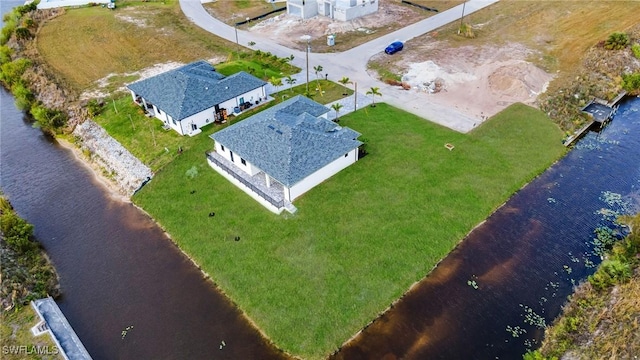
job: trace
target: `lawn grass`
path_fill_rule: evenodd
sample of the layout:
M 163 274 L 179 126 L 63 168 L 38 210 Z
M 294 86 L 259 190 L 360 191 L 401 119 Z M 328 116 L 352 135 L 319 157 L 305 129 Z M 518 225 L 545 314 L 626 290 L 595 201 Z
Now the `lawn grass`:
M 171 162 L 178 156 L 178 148 L 182 147 L 183 151 L 189 150 L 197 143 L 203 143 L 208 146 L 211 140 L 202 134 L 195 137 L 182 136 L 172 130 L 166 130 L 162 128 L 163 123 L 156 118 L 146 117 L 141 107 L 135 104 L 129 94 L 125 94 L 116 100 L 107 101 L 100 115 L 95 117 L 94 121 L 100 125 L 134 155 L 155 172 Z M 345 97 L 344 93 L 351 95 L 354 91 L 339 84 L 325 80 L 318 80 L 310 82 L 310 90 L 313 100 L 322 104 L 326 104 Z M 273 94 L 274 100 L 252 108 L 236 116 L 229 117 L 229 125 L 246 118 L 288 99 L 296 95 L 304 95 L 307 89 L 304 84 Z M 217 124 L 212 124 L 202 129 L 210 132 L 215 130 L 206 128 L 222 128 Z
M 216 64 L 215 69 L 222 74 L 228 76 L 241 71 L 244 71 L 253 75 L 265 81 L 269 81 L 270 78 L 274 77 L 278 78 L 283 76 L 283 72 L 281 68 L 284 67 L 290 68 L 287 74 L 293 74 L 301 69 L 296 68 L 291 65 L 284 63 L 278 60 L 274 60 L 268 63 L 260 61 L 258 56 L 253 56 L 253 59 L 241 60 L 237 60 Z
M 125 95 L 114 101 L 107 101 L 101 115 L 95 117 L 94 121 L 104 128 L 109 134 L 119 142 L 153 171 L 157 171 L 178 156 L 178 148 L 182 147 L 184 151 L 190 149 L 198 139 L 187 136 L 182 136 L 172 130 L 166 130 L 162 128 L 163 124 L 159 119 L 146 117 L 141 107 L 134 103 L 131 96 Z
M 341 124 L 362 133 L 368 141 L 369 154 L 295 201 L 298 211 L 295 215 L 274 215 L 207 166 L 203 152 L 213 149 L 213 140 L 198 142 L 166 166 L 133 200 L 153 216 L 183 251 L 190 255 L 226 294 L 283 350 L 308 359 L 323 358 L 364 326 L 407 290 L 412 283 L 422 278 L 473 228 L 523 185 L 541 172 L 564 153 L 560 130 L 541 112 L 520 104 L 513 105 L 468 134 L 460 134 L 384 104 L 378 104 L 341 117 Z M 456 146 L 452 152 L 444 148 L 445 142 Z M 200 137 L 206 136 L 217 129 L 209 128 Z M 215 210 L 215 218 L 207 215 Z
M 225 57 L 233 52 L 235 44 L 214 36 L 192 24 L 183 14 L 176 0 L 143 3 L 136 1 L 119 0 L 117 9 L 113 11 L 98 6 L 66 10 L 64 15 L 48 21 L 38 33 L 37 40 L 38 51 L 46 62 L 67 81 L 69 86 L 78 91 L 84 91 L 96 81 L 113 73 L 123 74 L 137 71 L 155 64 L 173 61 L 188 63 L 196 60 Z
M 3 359 L 38 359 L 61 360 L 64 358 L 49 334 L 44 334 L 37 337 L 34 337 L 30 329 L 37 324 L 40 320 L 31 306 L 27 305 L 19 308 L 15 308 L 9 311 L 0 313 L 0 348 L 3 352 Z M 19 353 L 9 353 L 10 347 L 17 347 L 26 345 L 27 349 Z M 34 347 L 40 347 L 44 352 L 49 351 L 49 354 L 38 354 L 35 350 L 30 352 L 26 351 Z

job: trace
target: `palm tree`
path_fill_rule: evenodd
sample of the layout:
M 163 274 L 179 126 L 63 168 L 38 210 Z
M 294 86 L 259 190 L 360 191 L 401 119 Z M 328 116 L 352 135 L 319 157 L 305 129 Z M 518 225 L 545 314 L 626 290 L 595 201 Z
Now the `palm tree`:
M 339 122 L 339 117 L 338 117 L 340 109 L 343 108 L 343 105 L 337 102 L 333 104 L 332 103 L 331 107 L 336 113 L 336 117 L 334 121 L 337 122 Z
M 323 71 L 323 67 L 320 65 L 316 65 L 318 66 L 314 66 L 315 75 L 316 75 L 318 81 L 319 79 L 319 75 L 317 75 Z
M 295 84 L 297 80 L 289 75 L 285 78 L 285 82 L 292 87 L 290 89 L 292 93 L 293 84 Z
M 375 97 L 376 95 L 380 96 L 383 95 L 379 92 L 379 88 L 377 87 L 371 87 L 369 91 L 366 92 L 366 95 L 372 95 L 372 107 L 375 107 Z
M 347 84 L 351 84 L 353 83 L 348 77 L 344 77 L 337 82 L 341 83 L 341 84 L 346 87 Z M 345 92 L 344 91 L 342 95 L 345 96 L 349 94 Z
M 282 80 L 282 78 L 277 78 L 274 76 L 272 76 L 270 80 L 270 83 L 276 88 L 276 92 L 277 92 L 279 87 L 283 85 Z

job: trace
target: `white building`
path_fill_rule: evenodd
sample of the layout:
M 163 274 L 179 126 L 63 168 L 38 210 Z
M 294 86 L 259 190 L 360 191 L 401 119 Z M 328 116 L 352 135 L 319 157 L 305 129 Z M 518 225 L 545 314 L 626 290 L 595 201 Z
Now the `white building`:
M 171 128 L 183 135 L 194 135 L 201 132 L 200 128 L 214 121 L 225 121 L 227 116 L 241 111 L 266 100 L 267 96 L 265 88 L 266 82 L 242 71 L 227 77 L 215 71 L 214 67 L 206 61 L 198 61 L 132 84 L 127 86 L 130 91 L 134 101 L 163 122 L 167 128 Z
M 275 212 L 279 212 L 295 199 L 358 160 L 358 148 L 363 143 L 358 140 L 359 133 L 346 127 L 342 127 L 326 118 L 328 108 L 302 96 L 297 96 L 211 135 L 215 143 L 215 151 L 208 155 L 209 165 L 268 208 Z
M 348 21 L 356 18 L 374 13 L 378 11 L 378 0 L 287 0 L 287 13 L 293 15 L 306 19 L 319 15 L 330 17 L 332 19 L 343 21 Z

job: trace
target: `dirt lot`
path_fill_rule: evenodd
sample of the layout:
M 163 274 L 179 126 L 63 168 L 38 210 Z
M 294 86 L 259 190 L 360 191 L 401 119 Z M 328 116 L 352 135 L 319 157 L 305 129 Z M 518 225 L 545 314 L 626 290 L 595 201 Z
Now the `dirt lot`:
M 480 121 L 495 114 L 514 102 L 519 102 L 534 105 L 538 95 L 545 90 L 553 76 L 525 60 L 535 56 L 535 52 L 518 43 L 510 43 L 497 46 L 488 45 L 476 46 L 449 47 L 447 42 L 435 40 L 428 41 L 411 41 L 402 57 L 382 54 L 373 57 L 372 61 L 394 70 L 402 75 L 402 81 L 409 84 L 414 91 L 423 91 L 430 101 L 456 109 Z
M 450 47 L 447 41 L 439 41 L 435 38 L 421 37 L 408 43 L 405 51 L 392 57 L 385 54 L 374 56 L 371 60 L 402 75 L 404 81 L 412 86 L 414 91 L 422 91 L 433 102 L 455 108 L 480 122 L 515 102 L 521 102 L 533 105 L 539 93 L 543 92 L 552 76 L 526 60 L 538 55 L 518 42 L 499 46 L 493 45 Z M 248 30 L 262 36 L 277 40 L 283 45 L 294 48 L 303 49 L 302 35 L 308 34 L 318 41 L 312 44 L 313 51 L 320 52 L 327 49 L 319 47 L 328 34 L 337 34 L 337 41 L 343 40 L 348 43 L 344 50 L 396 28 L 399 23 L 412 23 L 426 17 L 425 12 L 396 2 L 383 0 L 377 13 L 348 22 L 340 22 L 321 16 L 305 20 L 285 14 L 278 15 L 252 26 Z M 372 77 L 378 76 L 373 72 L 369 72 Z M 448 7 L 456 4 L 451 2 Z
M 320 16 L 304 20 L 298 17 L 289 15 L 285 12 L 261 22 L 248 28 L 250 32 L 276 40 L 281 44 L 293 48 L 301 48 L 304 42 L 299 39 L 304 35 L 310 35 L 315 41 L 311 43 L 315 52 L 326 52 L 346 50 L 372 39 L 401 28 L 401 24 L 412 24 L 436 13 L 421 10 L 415 7 L 404 5 L 394 0 L 379 0 L 379 10 L 375 13 L 346 22 L 334 21 L 330 17 Z M 326 46 L 326 36 L 330 34 L 336 34 L 336 47 L 330 47 Z

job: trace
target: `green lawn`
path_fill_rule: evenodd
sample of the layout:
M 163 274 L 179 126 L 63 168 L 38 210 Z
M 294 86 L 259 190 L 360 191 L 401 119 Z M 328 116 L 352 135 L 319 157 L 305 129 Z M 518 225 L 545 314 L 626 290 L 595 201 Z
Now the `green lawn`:
M 172 130 L 166 130 L 162 128 L 163 123 L 159 119 L 146 117 L 141 107 L 135 104 L 130 95 L 125 95 L 114 101 L 106 101 L 104 109 L 100 115 L 93 119 L 133 154 L 155 172 L 172 161 L 178 154 L 178 148 L 182 147 L 184 151 L 189 149 L 200 140 L 196 137 L 182 136 Z M 208 125 L 212 127 L 217 125 Z
M 156 118 L 149 118 L 145 116 L 141 108 L 134 103 L 131 97 L 127 94 L 114 101 L 107 101 L 101 114 L 93 119 L 99 124 L 112 136 L 155 172 L 172 161 L 178 154 L 177 148 L 181 147 L 186 151 L 198 143 L 209 146 L 211 141 L 207 136 L 201 135 L 194 137 L 182 136 L 172 130 L 163 130 L 161 121 Z M 324 80 L 310 82 L 310 92 L 316 102 L 326 104 L 344 97 L 343 93 L 353 94 L 353 90 L 346 88 L 339 84 Z M 246 118 L 277 104 L 293 96 L 306 93 L 305 84 L 273 94 L 274 100 L 246 111 L 236 116 L 230 117 L 230 124 Z M 204 128 L 203 131 L 210 133 L 222 127 L 213 124 Z
M 361 132 L 368 141 L 368 155 L 295 201 L 298 211 L 295 215 L 274 215 L 215 172 L 206 163 L 204 151 L 213 148 L 213 141 L 199 142 L 164 168 L 133 200 L 151 214 L 170 234 L 179 247 L 191 256 L 226 294 L 283 350 L 305 358 L 322 358 L 342 344 L 405 292 L 412 283 L 422 278 L 476 225 L 484 219 L 520 187 L 541 172 L 564 153 L 560 131 L 543 113 L 523 105 L 513 105 L 468 135 L 454 132 L 384 104 L 341 117 L 341 124 Z M 452 152 L 445 148 L 444 143 L 456 145 Z M 204 138 L 215 129 L 211 128 L 200 136 Z M 215 218 L 207 217 L 214 210 Z

